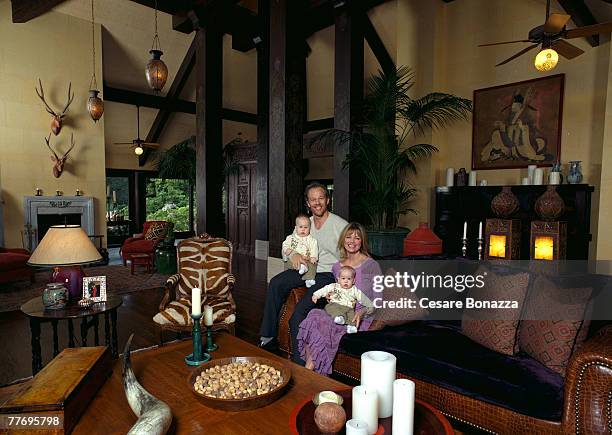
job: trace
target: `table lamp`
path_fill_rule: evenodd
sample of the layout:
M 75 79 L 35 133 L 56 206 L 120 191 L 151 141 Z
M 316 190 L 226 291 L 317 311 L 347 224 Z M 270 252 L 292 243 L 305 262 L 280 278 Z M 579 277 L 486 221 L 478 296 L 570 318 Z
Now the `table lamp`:
M 82 298 L 82 281 L 84 274 L 80 265 L 93 263 L 103 259 L 90 239 L 79 225 L 56 225 L 50 227 L 30 258 L 27 264 L 31 266 L 48 267 L 54 267 L 52 282 L 60 282 L 67 285 L 71 299 L 77 300 Z

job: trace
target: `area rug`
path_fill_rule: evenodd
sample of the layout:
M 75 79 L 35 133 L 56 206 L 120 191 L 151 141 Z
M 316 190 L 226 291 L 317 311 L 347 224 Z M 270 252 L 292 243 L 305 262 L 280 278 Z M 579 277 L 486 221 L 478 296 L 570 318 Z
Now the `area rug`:
M 90 267 L 84 269 L 86 276 L 107 276 L 107 293 L 117 295 L 130 293 L 150 289 L 163 287 L 168 276 L 156 273 L 147 273 L 143 270 L 136 270 L 133 276 L 131 275 L 129 266 L 117 265 L 112 266 L 106 266 Z M 9 283 L 0 284 L 0 312 L 18 310 L 22 304 L 35 297 L 42 295 L 42 290 L 49 281 L 49 276 L 50 272 L 45 271 L 35 273 L 35 282 L 31 283 L 28 279 Z

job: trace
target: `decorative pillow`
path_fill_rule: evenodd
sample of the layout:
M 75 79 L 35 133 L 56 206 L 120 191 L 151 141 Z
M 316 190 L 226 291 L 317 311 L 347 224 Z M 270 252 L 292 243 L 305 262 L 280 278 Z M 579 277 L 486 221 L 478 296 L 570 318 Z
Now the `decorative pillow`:
M 147 240 L 154 240 L 162 238 L 165 238 L 168 230 L 168 226 L 167 223 L 157 222 L 153 222 L 155 223 L 151 223 L 147 231 L 143 237 Z
M 527 299 L 524 318 L 519 329 L 519 345 L 520 349 L 554 371 L 565 377 L 567 365 L 572 354 L 582 343 L 586 338 L 590 324 L 589 313 L 593 306 L 589 302 L 592 292 L 592 288 L 562 288 L 543 276 L 539 276 L 535 281 Z
M 416 293 L 412 293 L 404 288 L 399 288 L 395 287 L 389 288 L 385 287 L 383 291 L 379 293 L 375 293 L 375 297 L 380 297 L 384 302 L 413 300 L 416 308 L 399 307 L 393 308 L 377 308 L 373 315 L 373 320 L 368 329 L 369 331 L 382 329 L 387 326 L 399 326 L 416 320 L 420 320 L 426 318 L 428 314 L 428 310 L 419 306 L 419 297 Z M 394 275 L 396 272 L 393 268 L 386 271 L 385 275 Z
M 487 270 L 479 268 L 476 274 L 485 276 L 483 288 L 471 288 L 465 296 L 478 301 L 516 301 L 519 309 L 507 308 L 500 308 L 464 309 L 462 317 L 462 333 L 474 341 L 492 350 L 509 355 L 514 355 L 518 350 L 518 326 L 529 282 L 530 275 L 526 272 L 516 273 L 497 273 L 492 270 Z

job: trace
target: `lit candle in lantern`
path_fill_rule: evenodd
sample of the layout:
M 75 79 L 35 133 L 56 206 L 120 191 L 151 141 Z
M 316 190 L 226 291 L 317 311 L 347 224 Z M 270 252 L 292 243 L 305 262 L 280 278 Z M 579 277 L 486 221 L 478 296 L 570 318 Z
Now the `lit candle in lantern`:
M 496 235 L 492 234 L 489 238 L 489 257 L 493 257 L 504 258 L 506 257 L 506 235 Z
M 552 237 L 548 236 L 539 236 L 535 238 L 534 249 L 534 259 L 550 260 L 554 260 L 554 242 Z
M 192 291 L 192 315 L 200 315 L 201 313 L 201 290 L 198 288 L 193 288 Z
M 206 305 L 205 307 L 204 305 L 204 321 L 206 326 L 212 326 L 213 324 L 213 308 L 210 306 Z

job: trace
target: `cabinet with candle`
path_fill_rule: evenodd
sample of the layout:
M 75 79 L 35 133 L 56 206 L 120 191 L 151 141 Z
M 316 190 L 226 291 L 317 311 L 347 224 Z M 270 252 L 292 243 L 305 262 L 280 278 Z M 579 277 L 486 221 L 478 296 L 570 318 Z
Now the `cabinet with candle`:
M 443 240 L 443 253 L 450 257 L 461 256 L 462 240 L 465 224 L 467 241 L 467 257 L 474 259 L 478 258 L 478 248 L 479 224 L 495 216 L 491 210 L 491 201 L 502 190 L 502 186 L 466 186 L 462 187 L 437 187 L 435 193 L 435 221 L 434 232 Z M 566 211 L 559 219 L 567 223 L 567 260 L 588 260 L 589 247 L 592 237 L 590 230 L 591 196 L 595 187 L 583 184 L 557 186 L 557 192 L 565 202 Z M 546 190 L 546 185 L 527 185 L 523 186 L 511 186 L 511 190 L 518 200 L 519 209 L 513 214 L 513 218 L 520 220 L 520 259 L 529 260 L 530 252 L 530 223 L 539 219 L 534 209 L 535 202 Z

